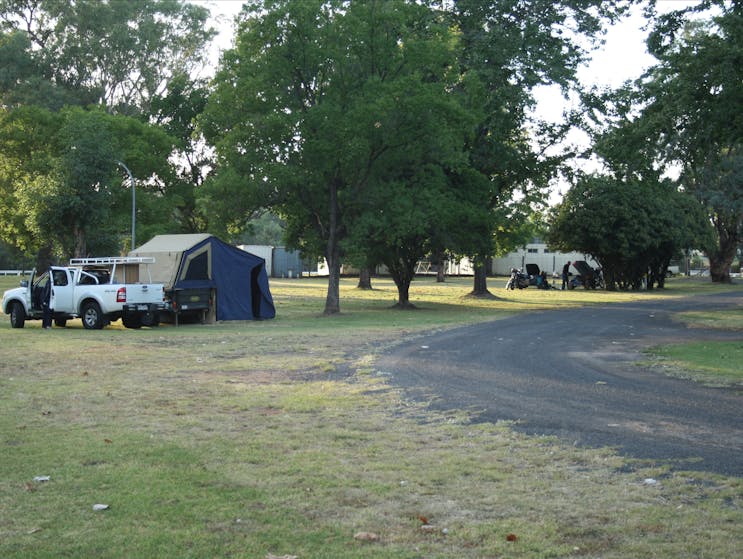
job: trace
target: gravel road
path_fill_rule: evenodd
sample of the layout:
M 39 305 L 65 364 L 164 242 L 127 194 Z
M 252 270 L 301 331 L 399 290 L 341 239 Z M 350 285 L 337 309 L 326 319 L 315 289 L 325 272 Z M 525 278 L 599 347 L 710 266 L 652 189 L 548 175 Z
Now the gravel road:
M 692 329 L 671 320 L 672 313 L 682 310 L 736 307 L 743 301 L 743 288 L 739 292 L 678 299 L 666 299 L 534 313 L 428 335 L 396 347 L 378 360 L 377 367 L 415 398 L 432 399 L 437 409 L 467 409 L 475 412 L 482 421 L 515 420 L 515 428 L 527 434 L 554 435 L 570 443 L 593 447 L 612 446 L 625 456 L 671 465 L 678 469 L 707 471 L 743 477 L 743 391 L 726 388 L 711 388 L 689 381 L 671 378 L 639 364 L 645 347 L 676 341 L 714 339 L 743 340 L 743 333 Z

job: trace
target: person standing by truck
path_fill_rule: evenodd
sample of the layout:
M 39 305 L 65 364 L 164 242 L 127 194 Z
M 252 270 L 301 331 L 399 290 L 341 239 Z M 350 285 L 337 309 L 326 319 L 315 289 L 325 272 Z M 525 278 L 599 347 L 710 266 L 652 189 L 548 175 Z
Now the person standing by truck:
M 45 284 L 42 291 L 41 297 L 42 313 L 43 313 L 42 320 L 42 329 L 50 329 L 52 324 L 52 319 L 53 311 L 51 307 L 52 279 L 52 272 L 50 270 Z

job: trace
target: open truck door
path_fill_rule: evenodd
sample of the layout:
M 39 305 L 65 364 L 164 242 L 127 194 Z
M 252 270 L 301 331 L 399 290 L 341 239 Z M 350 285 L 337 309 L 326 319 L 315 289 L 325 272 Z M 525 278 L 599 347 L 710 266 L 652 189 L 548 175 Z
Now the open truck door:
M 74 284 L 70 275 L 70 270 L 59 267 L 51 267 L 52 288 L 52 292 L 50 304 L 50 308 L 55 312 L 73 313 L 77 311 L 73 307 Z

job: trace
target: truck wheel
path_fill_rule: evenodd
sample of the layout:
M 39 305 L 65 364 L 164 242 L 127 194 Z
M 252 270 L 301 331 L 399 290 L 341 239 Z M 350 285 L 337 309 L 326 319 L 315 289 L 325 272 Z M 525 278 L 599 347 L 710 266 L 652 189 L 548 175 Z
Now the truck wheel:
M 16 301 L 11 304 L 10 311 L 10 320 L 12 328 L 23 328 L 25 324 L 26 315 L 25 310 L 22 304 Z
M 55 318 L 54 320 L 54 324 L 58 327 L 65 327 L 67 322 L 67 319 L 65 318 Z
M 82 305 L 81 314 L 82 322 L 85 329 L 102 329 L 104 323 L 102 313 L 99 305 L 94 301 L 87 301 Z

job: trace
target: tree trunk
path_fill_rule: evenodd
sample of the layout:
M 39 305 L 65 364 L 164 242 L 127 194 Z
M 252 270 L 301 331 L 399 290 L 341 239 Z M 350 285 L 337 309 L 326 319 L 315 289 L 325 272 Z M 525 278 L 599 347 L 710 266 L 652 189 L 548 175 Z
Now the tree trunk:
M 340 313 L 340 297 L 339 293 L 341 258 L 338 234 L 338 217 L 339 212 L 337 196 L 338 192 L 336 183 L 332 180 L 329 189 L 329 223 L 327 244 L 326 251 L 326 258 L 329 270 L 328 285 L 324 313 L 324 315 L 331 315 Z
M 657 287 L 664 290 L 666 277 L 671 260 L 670 256 L 663 259 L 657 279 Z
M 604 278 L 605 282 L 607 291 L 617 291 L 617 285 L 616 276 L 613 270 L 605 267 L 603 268 Z
M 740 241 L 737 231 L 732 234 L 722 227 L 718 227 L 719 239 L 719 244 L 716 249 L 708 254 L 710 262 L 710 274 L 712 282 L 719 283 L 731 283 L 730 268 L 735 257 L 738 245 Z
M 487 270 L 490 259 L 486 259 L 485 261 L 476 260 L 474 264 L 474 279 L 473 290 L 468 296 L 486 298 L 494 298 L 495 296 L 488 290 L 487 283 Z
M 405 309 L 414 307 L 410 304 L 409 295 L 410 280 L 403 279 L 395 282 L 397 286 L 398 290 L 398 301 L 396 305 L 399 308 Z
M 328 254 L 326 257 L 329 271 L 327 292 L 324 313 L 325 315 L 340 314 L 340 298 L 339 294 L 340 278 L 340 269 L 341 265 L 337 247 L 331 249 L 329 241 Z
M 357 288 L 365 290 L 372 290 L 371 277 L 371 271 L 369 267 L 365 267 L 360 270 L 359 278 L 359 282 Z
M 73 256 L 75 258 L 83 258 L 87 257 L 87 244 L 86 240 L 85 233 L 79 226 L 75 225 L 73 228 L 73 237 L 74 241 Z
M 409 301 L 409 288 L 414 276 L 416 262 L 405 262 L 396 262 L 393 264 L 388 264 L 388 268 L 398 290 L 398 301 L 393 307 L 403 309 L 415 309 L 416 307 Z
M 719 283 L 733 283 L 729 272 L 730 266 L 732 263 L 733 257 L 728 258 L 720 257 L 714 258 L 710 256 L 710 274 L 712 282 Z
M 37 271 L 40 273 L 47 270 L 51 266 L 53 262 L 53 251 L 51 245 L 47 245 L 41 247 L 38 252 L 36 258 L 36 262 L 35 266 Z
M 437 258 L 437 283 L 441 283 L 445 282 L 444 264 L 445 260 L 443 255 L 439 254 Z

